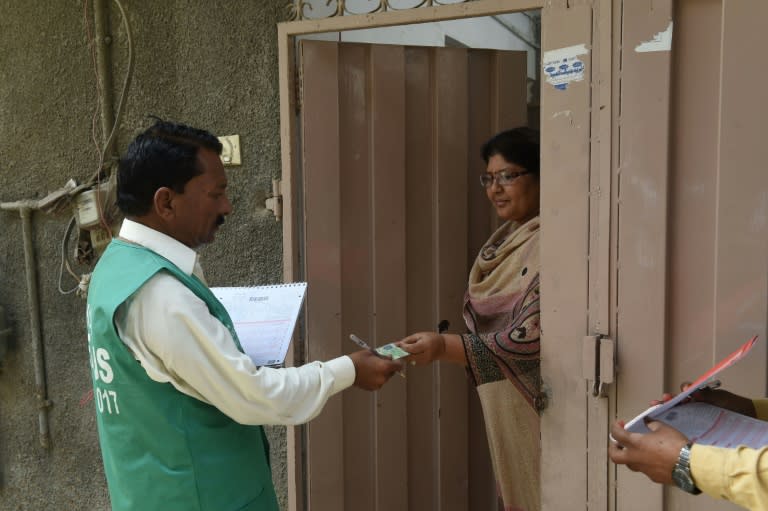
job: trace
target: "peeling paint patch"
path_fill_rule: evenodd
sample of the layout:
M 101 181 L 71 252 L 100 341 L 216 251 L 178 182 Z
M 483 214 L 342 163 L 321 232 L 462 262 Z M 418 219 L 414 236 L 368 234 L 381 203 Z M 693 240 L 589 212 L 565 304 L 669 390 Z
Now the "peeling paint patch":
M 557 119 L 559 117 L 565 117 L 568 119 L 570 126 L 573 126 L 574 124 L 573 112 L 570 110 L 562 110 L 564 111 L 559 111 L 553 114 L 551 118 L 553 119 Z
M 566 90 L 569 83 L 576 81 L 582 81 L 584 77 L 585 64 L 579 57 L 590 53 L 585 44 L 556 49 L 544 52 L 542 66 L 547 82 L 551 84 L 558 90 Z
M 651 40 L 640 43 L 635 48 L 635 52 L 641 53 L 644 52 L 655 52 L 670 51 L 672 45 L 673 23 L 671 20 L 666 30 L 655 34 Z
M 571 117 L 572 115 L 572 111 L 570 110 L 562 110 L 564 111 L 559 111 L 553 114 L 551 118 L 555 119 L 562 116 Z

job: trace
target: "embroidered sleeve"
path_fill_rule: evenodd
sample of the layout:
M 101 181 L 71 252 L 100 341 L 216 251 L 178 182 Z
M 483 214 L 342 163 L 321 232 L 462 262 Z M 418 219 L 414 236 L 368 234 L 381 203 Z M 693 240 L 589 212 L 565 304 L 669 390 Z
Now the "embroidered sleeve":
M 504 330 L 487 333 L 468 333 L 462 335 L 470 375 L 475 385 L 481 385 L 506 378 L 510 379 L 531 402 L 539 392 L 540 322 L 540 303 L 539 280 L 538 274 L 530 284 L 522 300 L 510 311 L 508 325 Z

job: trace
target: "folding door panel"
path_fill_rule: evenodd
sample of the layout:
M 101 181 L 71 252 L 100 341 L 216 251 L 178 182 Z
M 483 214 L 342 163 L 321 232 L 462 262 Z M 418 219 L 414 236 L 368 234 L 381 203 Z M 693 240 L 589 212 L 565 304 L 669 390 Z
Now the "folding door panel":
M 346 338 L 352 332 L 378 346 L 419 330 L 434 330 L 439 320 L 448 318 L 454 331 L 462 329 L 461 307 L 469 264 L 493 225 L 488 204 L 478 191 L 477 176 L 483 167 L 479 155 L 480 142 L 502 128 L 526 124 L 525 53 L 443 49 L 301 41 L 301 116 L 304 250 L 302 255 L 308 283 L 305 359 L 327 359 L 355 349 Z M 408 370 L 407 379 L 395 378 L 376 394 L 354 388 L 331 400 L 323 413 L 306 427 L 305 461 L 306 499 L 309 510 L 447 510 L 494 509 L 494 488 L 479 409 L 462 369 L 443 365 Z
M 724 387 L 744 395 L 761 396 L 766 393 L 766 323 L 768 276 L 768 178 L 764 163 L 768 157 L 768 146 L 760 140 L 766 113 L 760 83 L 765 81 L 768 70 L 750 64 L 760 60 L 760 49 L 766 38 L 759 21 L 768 15 L 768 4 L 763 2 L 699 1 L 687 0 L 676 3 L 672 102 L 672 149 L 670 191 L 669 302 L 667 347 L 666 390 L 674 390 L 679 383 L 702 373 L 753 335 L 758 335 L 760 340 L 749 357 L 721 376 Z M 710 499 L 695 498 L 671 489 L 667 495 L 665 509 L 708 510 L 741 509 L 734 505 Z

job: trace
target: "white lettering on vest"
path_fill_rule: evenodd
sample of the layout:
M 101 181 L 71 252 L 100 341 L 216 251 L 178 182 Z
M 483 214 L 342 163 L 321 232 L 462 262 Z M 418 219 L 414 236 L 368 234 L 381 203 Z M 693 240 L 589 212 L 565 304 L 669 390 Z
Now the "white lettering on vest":
M 88 348 L 89 352 L 89 364 L 92 371 L 94 380 L 98 381 L 98 372 L 96 368 L 95 357 L 95 352 L 93 347 L 89 344 Z
M 97 387 L 95 393 L 95 399 L 99 413 L 104 413 L 105 408 L 108 414 L 120 414 L 118 403 L 118 399 L 116 391 L 103 389 Z
M 111 358 L 107 350 L 103 348 L 96 348 L 96 361 L 99 367 L 98 374 L 101 380 L 108 384 L 112 382 L 114 375 L 112 368 L 108 362 Z

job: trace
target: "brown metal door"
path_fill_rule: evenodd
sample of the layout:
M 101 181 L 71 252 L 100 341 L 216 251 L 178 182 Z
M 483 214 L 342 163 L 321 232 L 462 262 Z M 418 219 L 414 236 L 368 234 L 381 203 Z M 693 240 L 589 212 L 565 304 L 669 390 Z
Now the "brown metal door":
M 723 375 L 724 385 L 741 394 L 765 395 L 768 375 L 766 368 L 768 309 L 768 145 L 762 140 L 768 109 L 762 95 L 768 69 L 759 64 L 766 37 L 761 25 L 768 15 L 768 3 L 759 1 L 697 0 L 634 2 L 609 0 L 589 2 L 552 2 L 542 11 L 544 68 L 550 54 L 582 53 L 585 76 L 560 88 L 542 83 L 542 371 L 551 406 L 542 415 L 542 509 L 575 509 L 632 511 L 737 509 L 734 505 L 664 487 L 607 461 L 607 424 L 615 418 L 632 418 L 664 391 L 674 391 L 681 381 L 695 378 L 754 334 L 762 339 L 755 352 Z M 586 333 L 609 335 L 618 345 L 618 376 L 604 398 L 594 398 L 581 376 L 580 337 Z
M 651 47 L 648 43 L 659 33 L 659 39 L 672 22 L 672 0 L 665 0 L 653 5 L 639 2 L 624 4 L 620 36 L 623 49 L 621 53 L 620 104 L 616 148 L 617 161 L 614 194 L 616 198 L 615 223 L 616 246 L 614 263 L 616 279 L 614 303 L 619 366 L 616 394 L 616 414 L 622 418 L 630 418 L 646 408 L 650 400 L 660 396 L 667 386 L 665 380 L 666 346 L 669 342 L 666 332 L 668 310 L 666 296 L 668 244 L 670 118 L 671 45 Z M 662 487 L 622 467 L 615 472 L 617 487 L 616 508 L 622 510 L 664 509 Z M 646 46 L 653 51 L 638 51 Z
M 418 330 L 435 329 L 439 320 L 448 319 L 454 331 L 462 329 L 461 306 L 469 265 L 493 225 L 492 213 L 476 178 L 484 167 L 478 151 L 482 141 L 498 130 L 526 124 L 526 53 L 302 41 L 300 48 L 302 189 L 303 205 L 303 264 L 309 284 L 306 314 L 305 360 L 327 359 L 355 349 L 347 338 L 352 332 L 378 346 Z M 435 364 L 432 368 L 409 369 L 406 380 L 396 377 L 377 394 L 352 389 L 332 399 L 321 415 L 306 426 L 304 441 L 305 506 L 309 510 L 434 510 L 496 510 L 495 490 L 479 406 L 461 368 Z
M 766 323 L 768 276 L 768 146 L 763 139 L 766 114 L 763 88 L 768 72 L 760 63 L 766 39 L 762 23 L 768 15 L 768 3 L 757 1 L 683 0 L 675 2 L 672 49 L 655 53 L 624 52 L 622 76 L 622 122 L 620 177 L 618 302 L 619 356 L 618 416 L 628 418 L 642 410 L 654 394 L 675 390 L 681 381 L 693 379 L 755 334 L 761 339 L 751 356 L 723 374 L 723 385 L 744 395 L 761 396 L 766 393 Z M 664 489 L 621 467 L 617 472 L 617 510 L 669 509 L 684 510 L 740 509 L 731 504 L 689 495 L 672 488 Z M 625 48 L 632 48 L 672 25 L 672 1 L 651 7 L 624 3 Z
M 583 77 L 574 72 L 572 80 L 559 83 L 545 79 L 541 86 L 541 217 L 542 221 L 541 250 L 542 377 L 550 404 L 542 413 L 541 431 L 542 443 L 542 509 L 546 511 L 600 509 L 605 505 L 606 456 L 601 454 L 607 433 L 596 440 L 587 434 L 593 431 L 596 436 L 607 429 L 607 402 L 589 397 L 587 384 L 582 375 L 582 339 L 591 329 L 590 300 L 595 291 L 587 284 L 598 274 L 589 264 L 598 261 L 590 232 L 599 228 L 601 221 L 590 222 L 590 209 L 602 202 L 589 199 L 599 186 L 597 179 L 591 182 L 591 175 L 607 169 L 594 167 L 601 161 L 597 156 L 591 157 L 591 140 L 609 144 L 611 139 L 601 140 L 597 131 L 592 132 L 595 116 L 606 107 L 610 113 L 610 104 L 592 107 L 592 95 L 599 88 L 589 80 L 594 68 L 596 44 L 593 40 L 593 11 L 591 5 L 554 2 L 542 10 L 542 47 L 544 71 L 577 57 L 584 67 Z M 594 500 L 602 493 L 602 502 Z

